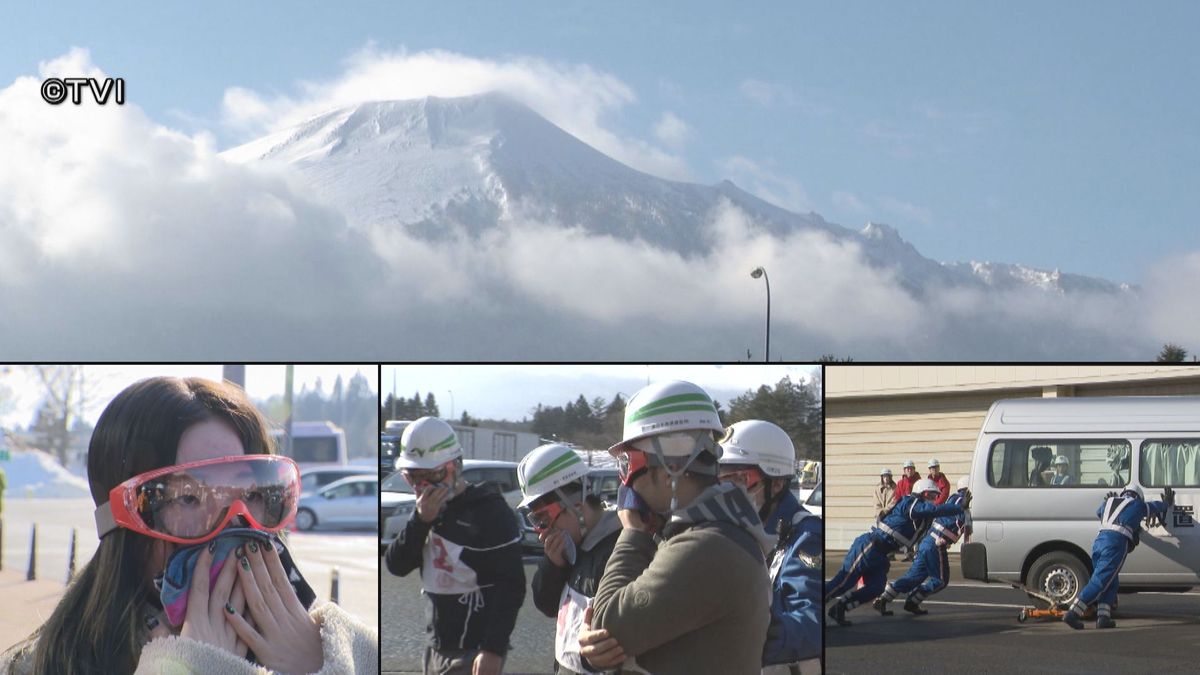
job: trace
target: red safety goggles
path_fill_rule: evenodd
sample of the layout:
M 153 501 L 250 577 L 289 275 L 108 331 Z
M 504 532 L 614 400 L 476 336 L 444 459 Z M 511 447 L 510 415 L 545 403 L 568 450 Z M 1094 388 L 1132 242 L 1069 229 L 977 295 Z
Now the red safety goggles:
M 448 474 L 448 463 L 436 469 L 402 469 L 401 474 L 407 483 L 419 494 L 431 486 L 444 484 Z
M 566 511 L 566 507 L 559 501 L 554 501 L 539 508 L 528 512 L 528 518 L 530 523 L 538 534 L 549 530 L 560 515 Z
M 763 475 L 759 469 L 754 467 L 747 467 L 747 468 L 728 470 L 722 470 L 719 475 L 720 480 L 724 482 L 731 482 L 747 490 L 753 489 L 758 484 L 762 481 Z
M 98 535 L 102 537 L 115 528 L 122 527 L 150 537 L 185 545 L 199 544 L 214 538 L 238 516 L 246 520 L 246 526 L 271 533 L 284 529 L 294 520 L 301 491 L 299 467 L 290 458 L 274 455 L 237 455 L 164 467 L 138 475 L 114 487 L 109 494 L 109 501 L 97 507 L 95 513 Z
M 618 475 L 623 485 L 630 486 L 643 470 L 647 469 L 649 465 L 646 457 L 646 453 L 642 451 L 633 449 L 625 448 L 617 453 L 616 457 L 618 464 Z

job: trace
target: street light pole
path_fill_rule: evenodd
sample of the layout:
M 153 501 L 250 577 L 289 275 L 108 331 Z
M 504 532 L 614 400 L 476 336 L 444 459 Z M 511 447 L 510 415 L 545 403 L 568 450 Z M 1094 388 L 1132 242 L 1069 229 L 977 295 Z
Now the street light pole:
M 766 334 L 765 361 L 769 362 L 770 321 L 770 294 L 769 277 L 766 272 L 765 268 L 760 266 L 754 269 L 751 273 L 751 277 L 756 279 L 760 277 L 764 278 L 766 285 L 767 302 L 766 317 Z
M 454 419 L 454 409 L 455 411 L 453 392 L 449 389 L 446 391 L 450 394 L 451 404 L 451 411 L 450 420 L 453 421 Z

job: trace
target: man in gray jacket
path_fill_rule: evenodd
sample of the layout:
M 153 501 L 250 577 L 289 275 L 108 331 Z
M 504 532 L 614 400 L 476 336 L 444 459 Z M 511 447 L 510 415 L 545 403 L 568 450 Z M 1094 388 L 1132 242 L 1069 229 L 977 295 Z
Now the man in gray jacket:
M 623 672 L 759 674 L 769 618 L 770 589 L 764 555 L 774 544 L 744 492 L 733 484 L 717 482 L 718 460 L 722 452 L 715 435 L 723 432 L 713 401 L 704 390 L 694 384 L 676 381 L 648 386 L 637 393 L 627 404 L 623 440 L 610 449 L 621 467 L 622 488 L 617 503 L 623 528 L 602 576 L 592 605 L 592 627 L 607 635 L 604 649 L 623 658 Z

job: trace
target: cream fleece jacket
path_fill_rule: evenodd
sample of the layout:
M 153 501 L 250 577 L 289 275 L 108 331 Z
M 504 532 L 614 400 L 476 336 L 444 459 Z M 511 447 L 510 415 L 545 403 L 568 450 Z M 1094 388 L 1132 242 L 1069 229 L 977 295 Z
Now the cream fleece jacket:
M 152 640 L 143 647 L 135 675 L 263 675 L 274 672 L 262 666 L 256 665 L 225 650 L 187 638 L 173 636 Z M 348 674 L 361 675 L 377 675 L 379 671 L 378 631 L 360 622 L 333 603 L 324 603 L 312 609 L 309 614 L 320 623 L 324 663 L 318 675 Z M 31 654 L 27 651 L 19 654 L 6 654 L 0 660 L 0 673 L 6 673 L 10 665 L 9 658 L 13 659 L 14 672 L 23 675 L 32 672 Z

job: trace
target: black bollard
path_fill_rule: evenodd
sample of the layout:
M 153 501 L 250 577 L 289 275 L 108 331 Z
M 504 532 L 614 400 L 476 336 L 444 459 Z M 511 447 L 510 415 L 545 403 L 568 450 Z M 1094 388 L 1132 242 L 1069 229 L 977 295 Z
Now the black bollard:
M 36 556 L 37 534 L 37 528 L 36 523 L 32 525 L 30 553 L 27 575 L 27 581 L 31 581 L 36 579 Z
M 340 587 L 339 574 L 339 569 L 335 566 L 332 571 L 331 582 L 330 601 L 335 604 L 339 604 Z
M 70 583 L 75 573 L 76 556 L 77 533 L 76 528 L 72 528 L 70 542 L 68 563 L 67 578 L 66 583 Z

